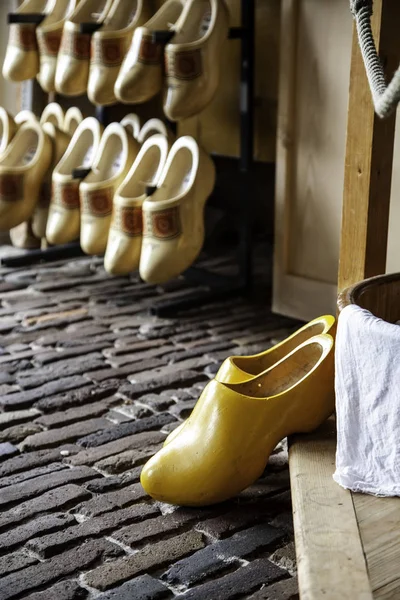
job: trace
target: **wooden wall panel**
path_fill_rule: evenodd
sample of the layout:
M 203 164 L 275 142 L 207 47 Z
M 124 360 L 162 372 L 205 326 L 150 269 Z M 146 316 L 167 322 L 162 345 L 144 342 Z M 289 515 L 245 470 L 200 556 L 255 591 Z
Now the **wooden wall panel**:
M 279 44 L 280 0 L 256 0 L 256 41 L 255 106 L 255 139 L 254 156 L 257 161 L 275 162 L 276 119 L 279 54 Z M 227 156 L 238 156 L 240 139 L 239 132 L 240 111 L 239 107 L 240 89 L 240 40 L 226 41 L 223 62 L 223 76 L 217 96 L 209 107 L 200 115 L 181 123 L 179 130 L 181 134 L 193 134 L 205 146 L 208 151 Z M 227 0 L 231 17 L 231 26 L 240 26 L 240 0 Z
M 342 196 L 344 176 L 344 157 L 346 133 L 352 22 L 348 7 L 348 0 L 303 0 L 299 3 L 296 87 L 297 100 L 294 119 L 296 123 L 294 185 L 294 194 L 291 213 L 289 271 L 296 275 L 328 283 L 336 283 Z

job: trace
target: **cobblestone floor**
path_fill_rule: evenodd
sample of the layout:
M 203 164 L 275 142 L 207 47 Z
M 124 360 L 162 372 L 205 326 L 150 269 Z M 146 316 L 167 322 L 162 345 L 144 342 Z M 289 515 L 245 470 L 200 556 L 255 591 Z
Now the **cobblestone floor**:
M 189 415 L 201 390 L 228 354 L 258 352 L 288 334 L 298 324 L 269 313 L 261 276 L 257 301 L 235 299 L 188 312 L 169 320 L 149 316 L 148 309 L 155 299 L 188 294 L 188 284 L 179 280 L 157 289 L 139 282 L 137 278 L 108 278 L 101 267 L 101 260 L 84 258 L 21 269 L 0 269 L 0 351 L 0 600 L 27 598 L 31 600 L 74 600 L 84 598 L 104 600 L 153 600 L 161 598 L 224 600 L 237 598 L 293 600 L 297 595 L 287 455 L 283 444 L 272 456 L 263 478 L 232 501 L 207 509 L 178 509 L 156 503 L 146 496 L 139 482 L 140 466 L 158 449 L 167 434 Z M 216 271 L 230 267 L 214 261 Z

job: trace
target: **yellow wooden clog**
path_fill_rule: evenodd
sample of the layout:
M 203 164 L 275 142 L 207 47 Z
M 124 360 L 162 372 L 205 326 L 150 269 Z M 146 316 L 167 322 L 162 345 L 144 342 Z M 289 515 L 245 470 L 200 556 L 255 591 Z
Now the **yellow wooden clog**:
M 325 315 L 311 321 L 284 340 L 263 352 L 255 355 L 247 356 L 232 356 L 225 360 L 216 374 L 215 379 L 221 383 L 243 383 L 259 375 L 281 360 L 298 346 L 302 343 L 315 336 L 321 334 L 331 334 L 335 339 L 336 331 L 336 320 L 333 316 Z M 186 423 L 186 421 L 169 434 L 164 443 L 165 446 L 172 441 L 182 430 Z
M 222 384 L 214 380 L 207 385 L 195 407 L 183 432 L 147 462 L 141 473 L 141 483 L 146 492 L 156 500 L 184 506 L 204 506 L 224 501 L 234 496 L 257 480 L 264 471 L 271 453 L 281 439 L 294 433 L 311 431 L 320 425 L 334 410 L 334 341 L 331 335 L 323 334 L 306 341 L 267 371 L 247 382 L 239 384 Z
M 165 48 L 166 88 L 164 103 L 164 112 L 170 121 L 177 121 L 194 116 L 202 111 L 211 101 L 214 97 L 219 85 L 223 54 L 222 50 L 228 35 L 229 25 L 229 15 L 225 0 L 188 0 L 181 17 L 176 25 L 176 34 Z
M 121 124 L 131 136 L 137 139 L 139 135 L 141 127 L 140 121 L 140 117 L 136 114 L 130 113 L 121 120 Z
M 142 26 L 135 29 L 131 46 L 123 63 L 115 85 L 115 97 L 123 103 L 144 103 L 161 91 L 163 82 L 163 67 L 164 61 L 163 44 L 153 41 L 152 36 L 154 31 L 169 31 L 174 30 L 175 25 L 181 14 L 186 0 L 167 0 L 160 8 L 154 16 Z
M 2 107 L 0 107 L 0 155 L 4 152 L 14 136 L 17 130 L 17 126 L 12 116 Z
M 40 124 L 43 125 L 46 123 L 49 123 L 55 126 L 60 130 L 64 130 L 64 124 L 65 118 L 64 111 L 60 104 L 56 102 L 52 102 L 45 107 L 40 118 Z
M 114 0 L 81 0 L 76 9 L 65 22 L 57 62 L 55 78 L 55 87 L 57 92 L 64 95 L 73 96 L 83 95 L 87 91 L 90 63 L 90 55 L 91 37 L 89 33 L 80 33 L 81 24 L 101 24 L 107 16 Z
M 79 108 L 75 107 L 71 107 L 66 111 L 65 115 L 63 129 L 66 133 L 72 137 L 78 127 L 83 121 L 83 117 L 82 113 Z
M 76 8 L 79 0 L 53 0 L 51 11 L 37 28 L 36 32 L 40 61 L 40 68 L 37 79 L 43 90 L 48 93 L 55 91 L 55 77 L 58 53 L 60 48 L 64 24 L 72 14 Z
M 37 121 L 31 120 L 21 125 L 5 151 L 0 158 L 0 230 L 8 230 L 18 225 L 31 217 L 39 197 L 44 178 L 50 166 L 52 151 L 51 141 Z
M 41 239 L 34 236 L 32 229 L 32 224 L 31 219 L 29 221 L 22 223 L 14 228 L 11 228 L 9 233 L 11 241 L 14 247 L 25 249 L 37 249 L 41 247 Z M 21 125 L 25 122 L 33 120 L 37 122 L 38 120 L 35 114 L 29 110 L 22 110 L 15 116 L 14 120 L 15 126 Z
M 36 115 L 30 110 L 25 109 L 19 112 L 18 112 L 14 119 L 15 123 L 18 125 L 22 125 L 23 123 L 31 120 L 38 121 L 38 119 Z
M 212 159 L 197 143 L 195 139 L 189 136 L 179 137 L 171 149 L 156 191 L 143 202 L 143 241 L 140 262 L 140 277 L 148 283 L 160 284 L 176 277 L 186 270 L 194 261 L 200 253 L 204 240 L 204 209 L 206 202 L 212 191 L 215 183 L 215 168 Z
M 147 121 L 142 127 L 138 135 L 138 141 L 142 144 L 148 139 L 152 136 L 156 134 L 161 134 L 165 136 L 168 140 L 171 145 L 175 140 L 176 137 L 170 129 L 166 126 L 164 122 L 157 118 L 152 118 Z
M 80 233 L 80 209 L 79 186 L 82 180 L 74 177 L 73 172 L 77 169 L 91 169 L 99 147 L 101 136 L 103 132 L 103 127 L 95 117 L 88 117 L 78 126 L 63 157 L 53 170 L 52 179 L 52 194 L 46 230 L 46 238 L 50 244 L 63 244 L 71 242 L 77 239 Z
M 125 275 L 139 268 L 142 240 L 143 227 L 142 222 L 142 206 L 147 197 L 146 189 L 157 185 L 167 158 L 169 147 L 168 139 L 164 136 L 160 134 L 151 137 L 143 144 L 137 157 L 124 181 L 117 191 L 114 197 L 112 219 L 104 262 L 104 266 L 107 272 L 116 275 Z
M 88 96 L 90 101 L 97 105 L 109 105 L 117 102 L 114 91 L 114 87 L 123 61 L 131 43 L 133 34 L 136 27 L 146 22 L 150 16 L 149 2 L 145 0 L 137 0 L 133 3 L 125 0 L 115 0 L 100 30 L 93 34 L 91 44 L 91 57 L 88 87 Z
M 41 126 L 47 135 L 48 135 L 52 145 L 52 156 L 50 166 L 43 182 L 39 200 L 35 208 L 32 217 L 31 224 L 33 235 L 40 239 L 45 238 L 51 197 L 52 181 L 52 174 L 55 167 L 59 162 L 67 149 L 71 140 L 70 136 L 49 121 Z
M 81 205 L 81 229 L 80 236 L 81 246 L 84 252 L 90 255 L 100 255 L 105 253 L 111 221 L 114 194 L 125 178 L 140 149 L 138 142 L 118 123 L 111 123 L 105 130 L 91 171 L 81 184 L 79 190 Z
M 4 78 L 15 82 L 19 82 L 36 77 L 39 70 L 39 55 L 36 34 L 37 25 L 32 23 L 14 23 L 9 26 L 9 36 L 6 54 L 2 71 Z M 48 0 L 25 0 L 18 8 L 15 12 L 18 14 L 44 14 L 47 8 Z

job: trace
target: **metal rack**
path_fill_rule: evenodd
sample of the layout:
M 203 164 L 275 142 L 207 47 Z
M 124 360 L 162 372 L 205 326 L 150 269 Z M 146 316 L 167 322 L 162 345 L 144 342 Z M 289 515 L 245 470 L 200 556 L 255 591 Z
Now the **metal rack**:
M 241 201 L 238 206 L 237 218 L 238 244 L 236 255 L 238 269 L 236 274 L 232 276 L 221 275 L 195 266 L 188 269 L 182 276 L 190 283 L 209 288 L 205 291 L 199 292 L 195 291 L 184 298 L 168 301 L 161 301 L 153 305 L 150 310 L 154 315 L 163 316 L 219 300 L 227 296 L 244 294 L 252 289 L 253 279 L 252 224 L 251 220 L 253 195 L 251 191 L 251 169 L 253 161 L 254 135 L 254 67 L 255 25 L 255 0 L 241 0 L 241 26 L 229 29 L 229 40 L 241 40 L 240 116 L 240 155 L 238 163 Z M 38 262 L 79 256 L 83 254 L 78 243 L 69 245 L 28 252 L 24 255 L 2 258 L 1 264 L 8 267 L 19 267 Z M 108 125 L 108 107 L 96 107 L 96 116 L 102 124 Z M 31 106 L 34 106 L 33 84 L 31 90 Z

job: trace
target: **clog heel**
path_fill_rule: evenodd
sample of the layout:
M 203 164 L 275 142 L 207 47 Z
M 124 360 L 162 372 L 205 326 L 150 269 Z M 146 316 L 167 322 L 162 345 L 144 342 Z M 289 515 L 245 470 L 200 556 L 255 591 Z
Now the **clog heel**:
M 91 256 L 105 254 L 111 221 L 114 194 L 125 178 L 140 149 L 139 143 L 127 133 L 123 126 L 117 123 L 111 123 L 105 130 L 91 171 L 80 186 L 81 218 L 81 225 L 80 240 L 83 251 Z
M 328 334 L 323 334 L 306 341 L 267 371 L 245 383 L 235 384 L 223 384 L 213 380 L 206 386 L 181 434 L 149 460 L 141 472 L 141 483 L 146 492 L 156 500 L 183 506 L 203 506 L 222 502 L 234 496 L 253 483 L 262 475 L 272 451 L 280 440 L 293 433 L 313 431 L 334 411 L 334 339 Z
M 52 244 L 64 244 L 74 241 L 79 237 L 80 229 L 80 207 L 79 188 L 82 178 L 77 176 L 76 170 L 80 170 L 82 177 L 89 173 L 98 150 L 103 131 L 103 127 L 95 117 L 89 117 L 80 124 L 73 135 L 70 143 L 62 158 L 53 170 L 52 179 L 52 195 L 46 229 L 46 240 Z
M 22 124 L 0 159 L 0 230 L 8 230 L 29 219 L 32 215 L 39 197 L 44 178 L 50 166 L 52 151 L 51 141 L 38 122 L 32 120 Z
M 107 272 L 116 275 L 125 275 L 139 268 L 142 240 L 142 206 L 147 197 L 147 189 L 157 185 L 168 155 L 169 145 L 167 138 L 159 134 L 151 137 L 143 145 L 137 157 L 124 181 L 117 191 L 114 197 L 112 219 L 104 262 L 104 266 Z
M 335 339 L 336 329 L 336 320 L 333 316 L 325 315 L 312 320 L 284 340 L 263 352 L 255 355 L 245 356 L 233 356 L 226 359 L 221 366 L 214 379 L 222 383 L 242 383 L 251 379 L 257 376 L 271 367 L 278 362 L 302 343 L 316 335 L 330 333 Z M 186 423 L 186 421 L 169 434 L 164 443 L 165 446 L 172 441 L 182 430 Z
M 36 34 L 37 24 L 31 23 L 14 23 L 9 25 L 9 35 L 8 44 L 2 71 L 4 78 L 15 82 L 19 82 L 36 77 L 39 70 L 39 55 Z M 25 0 L 18 8 L 15 12 L 19 15 L 35 14 L 44 16 L 48 4 L 48 0 Z

